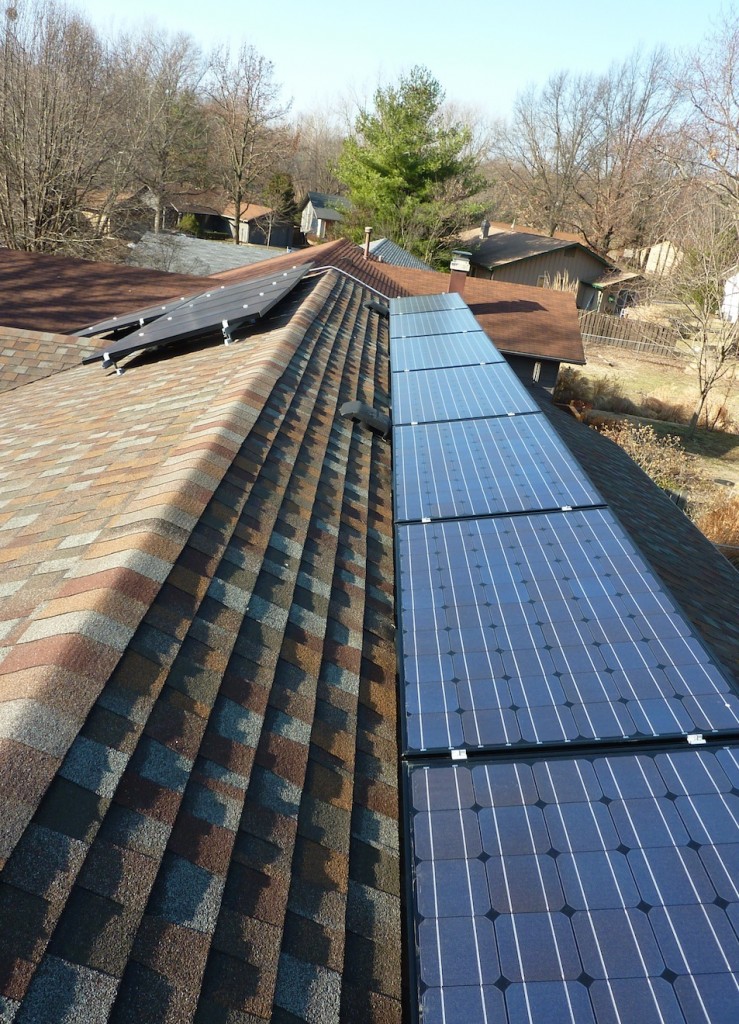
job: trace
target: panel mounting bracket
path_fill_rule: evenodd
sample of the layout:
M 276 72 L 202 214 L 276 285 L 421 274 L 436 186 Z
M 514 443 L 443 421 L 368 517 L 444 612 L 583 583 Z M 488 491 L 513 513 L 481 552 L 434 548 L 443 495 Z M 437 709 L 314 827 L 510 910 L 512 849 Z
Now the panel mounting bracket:
M 467 751 L 464 749 L 451 749 L 451 757 L 453 761 L 462 761 L 467 760 Z
M 707 741 L 704 735 L 699 733 L 694 734 L 687 734 L 687 740 L 688 744 L 696 746 L 699 745 L 704 745 Z

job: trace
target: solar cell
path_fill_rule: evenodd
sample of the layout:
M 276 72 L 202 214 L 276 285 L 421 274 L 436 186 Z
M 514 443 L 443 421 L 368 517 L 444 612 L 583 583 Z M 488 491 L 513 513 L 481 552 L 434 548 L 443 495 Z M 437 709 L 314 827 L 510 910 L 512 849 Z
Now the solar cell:
M 108 345 L 106 349 L 84 359 L 84 364 L 109 358 L 115 360 L 137 351 L 185 340 L 212 332 L 237 330 L 243 325 L 257 321 L 294 288 L 310 269 L 311 265 L 302 265 L 273 277 L 266 277 L 229 286 L 219 286 L 179 303 L 163 315 L 123 338 Z
M 739 891 L 737 887 L 739 804 L 739 747 L 727 746 L 666 753 L 633 753 L 553 759 L 540 755 L 511 762 L 411 765 L 407 769 L 415 919 L 416 983 L 424 1024 L 466 1024 L 487 1019 L 502 1024 L 530 1021 L 630 1024 L 636 1020 L 669 1024 L 735 1024 L 739 1010 Z M 705 800 L 697 810 L 688 797 L 676 798 L 676 791 L 689 790 L 697 775 L 704 777 Z M 729 821 L 733 821 L 733 839 L 724 841 Z M 640 796 L 626 798 L 637 782 Z
M 466 308 L 466 304 L 461 296 L 455 292 L 450 292 L 433 295 L 426 295 L 395 298 L 390 300 L 390 311 L 393 316 L 447 309 L 455 309 Z
M 533 415 L 394 427 L 393 432 L 395 513 L 397 522 L 496 514 L 600 504 L 601 499 L 542 415 Z
M 391 365 L 394 372 L 399 372 L 489 363 L 504 363 L 504 358 L 483 331 L 477 331 L 461 334 L 440 335 L 431 337 L 396 340 L 391 343 Z
M 459 419 L 504 416 L 514 413 L 539 412 L 539 407 L 504 362 L 393 375 L 392 388 L 393 422 L 397 425 Z
M 739 729 L 739 698 L 711 660 L 687 623 L 608 509 L 589 509 L 559 513 L 398 526 L 397 531 L 402 669 L 407 750 L 412 751 L 465 746 L 469 748 L 663 736 Z M 634 588 L 648 597 L 656 612 L 648 617 L 633 611 Z
M 461 308 L 438 310 L 426 312 L 410 313 L 404 316 L 391 318 L 389 339 L 393 340 L 442 334 L 454 334 L 480 330 L 480 325 L 467 306 Z

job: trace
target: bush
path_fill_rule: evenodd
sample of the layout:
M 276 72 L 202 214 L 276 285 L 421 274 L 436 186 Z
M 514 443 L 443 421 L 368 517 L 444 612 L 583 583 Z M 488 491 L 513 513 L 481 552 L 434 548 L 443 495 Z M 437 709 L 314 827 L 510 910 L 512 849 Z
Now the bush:
M 189 213 L 184 213 L 180 219 L 178 227 L 181 232 L 190 235 L 198 237 L 199 233 L 199 226 L 196 215 Z
M 581 401 L 590 402 L 592 393 L 591 382 L 581 371 L 569 366 L 565 366 L 560 369 L 553 393 L 554 403 L 567 404 L 573 401 Z
M 739 498 L 734 497 L 727 500 L 719 501 L 711 508 L 697 518 L 696 524 L 709 539 L 717 544 L 739 547 Z
M 706 482 L 699 468 L 696 458 L 685 452 L 680 438 L 674 435 L 659 436 L 651 426 L 624 422 L 617 422 L 599 428 L 600 432 L 623 448 L 633 460 L 658 486 L 671 491 L 682 493 Z

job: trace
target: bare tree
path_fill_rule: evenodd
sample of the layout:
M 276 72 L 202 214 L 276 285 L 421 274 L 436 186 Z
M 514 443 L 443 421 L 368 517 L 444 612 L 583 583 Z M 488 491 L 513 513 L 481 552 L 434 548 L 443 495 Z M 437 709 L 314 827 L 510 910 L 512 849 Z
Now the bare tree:
M 606 253 L 613 245 L 640 241 L 652 208 L 658 208 L 658 192 L 669 169 L 659 154 L 675 104 L 670 61 L 665 51 L 659 50 L 644 59 L 638 52 L 600 76 L 573 76 L 564 71 L 550 78 L 541 89 L 531 88 L 517 98 L 512 119 L 499 129 L 495 151 L 507 192 L 505 205 L 534 227 L 545 229 L 551 234 L 562 229 L 575 231 L 598 252 Z
M 180 34 L 170 37 L 148 31 L 136 43 L 136 69 L 128 78 L 132 84 L 131 111 L 133 174 L 135 182 L 147 187 L 154 203 L 154 232 L 159 233 L 162 227 L 163 208 L 169 185 L 202 184 L 206 173 L 207 123 L 198 90 L 206 68 L 202 53 L 189 35 Z
M 273 64 L 250 46 L 243 45 L 234 59 L 225 48 L 215 52 L 211 59 L 206 88 L 209 113 L 213 127 L 214 150 L 220 165 L 222 184 L 234 205 L 235 243 L 240 243 L 240 225 L 246 207 L 256 195 L 270 173 L 281 165 L 292 139 L 283 122 L 290 105 L 279 105 L 279 87 L 273 80 Z
M 695 52 L 678 72 L 677 83 L 680 95 L 686 105 L 686 116 L 682 126 L 684 153 L 679 167 L 686 178 L 700 177 L 704 183 L 730 200 L 739 214 L 739 13 L 726 14 L 709 36 L 701 41 Z
M 339 193 L 343 189 L 336 170 L 345 135 L 328 115 L 316 112 L 302 117 L 294 129 L 295 139 L 294 154 L 290 161 L 290 170 L 297 197 L 304 197 L 310 189 L 330 195 Z
M 593 132 L 593 106 L 594 80 L 589 77 L 575 77 L 566 72 L 560 72 L 550 78 L 540 90 L 531 86 L 516 98 L 512 115 L 508 122 L 499 125 L 494 147 L 503 172 L 502 183 L 507 186 L 508 205 L 514 209 L 516 215 L 533 227 L 538 227 L 553 235 L 556 231 L 570 226 L 572 219 L 572 202 L 586 170 L 586 156 Z
M 7 8 L 4 37 L 0 43 L 0 232 L 7 247 L 48 252 L 67 247 L 82 235 L 78 212 L 86 196 L 98 183 L 106 163 L 113 126 L 111 122 L 112 60 L 89 24 L 80 17 L 48 0 Z
M 670 235 L 678 241 L 683 255 L 668 274 L 655 283 L 653 298 L 666 305 L 670 319 L 691 349 L 698 393 L 698 399 L 691 420 L 691 430 L 696 427 L 713 391 L 721 385 L 733 381 L 737 370 L 737 354 L 739 343 L 739 324 L 723 317 L 722 310 L 725 283 L 732 273 L 736 273 L 739 260 L 739 237 L 734 216 L 727 206 L 706 188 L 701 202 L 693 205 L 674 226 Z

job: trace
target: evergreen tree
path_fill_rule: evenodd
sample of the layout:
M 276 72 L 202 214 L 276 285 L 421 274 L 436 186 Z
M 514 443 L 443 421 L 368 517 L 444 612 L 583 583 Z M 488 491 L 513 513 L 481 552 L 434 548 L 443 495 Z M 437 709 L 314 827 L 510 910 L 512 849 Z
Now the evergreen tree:
M 373 110 L 361 110 L 355 121 L 355 133 L 345 142 L 339 162 L 339 177 L 346 187 L 352 208 L 346 225 L 359 234 L 365 224 L 372 224 L 376 237 L 385 236 L 429 262 L 438 259 L 459 230 L 479 214 L 480 210 L 470 201 L 485 185 L 472 152 L 472 132 L 469 126 L 457 122 L 447 123 L 442 108 L 444 93 L 439 83 L 425 67 L 414 67 L 407 76 L 402 76 L 397 85 L 379 88 L 375 93 Z

